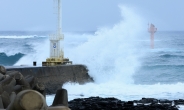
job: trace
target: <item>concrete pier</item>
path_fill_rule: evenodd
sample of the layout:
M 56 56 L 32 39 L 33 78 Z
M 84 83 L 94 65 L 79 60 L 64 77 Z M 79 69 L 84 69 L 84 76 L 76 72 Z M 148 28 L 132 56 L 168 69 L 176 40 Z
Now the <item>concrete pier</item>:
M 18 67 L 5 67 L 7 71 L 13 71 L 13 70 L 21 72 L 24 77 L 28 76 L 28 75 L 37 77 L 39 81 L 45 85 L 46 89 L 46 93 L 49 94 L 55 94 L 57 90 L 57 89 L 61 88 L 64 83 L 69 82 L 83 84 L 87 82 L 91 82 L 94 80 L 89 76 L 87 67 L 84 65 L 62 65 L 60 66 L 51 66 L 35 67 L 26 67 L 22 66 Z

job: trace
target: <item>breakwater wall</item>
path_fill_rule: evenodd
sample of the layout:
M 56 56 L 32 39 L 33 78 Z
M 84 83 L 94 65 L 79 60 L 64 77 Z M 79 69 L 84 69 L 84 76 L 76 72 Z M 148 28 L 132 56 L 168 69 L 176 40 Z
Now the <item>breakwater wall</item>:
M 36 67 L 25 67 L 21 66 L 19 67 L 6 67 L 6 70 L 9 71 L 18 71 L 23 74 L 22 75 L 26 77 L 28 75 L 37 77 L 39 81 L 45 85 L 46 89 L 45 89 L 47 94 L 55 94 L 57 90 L 57 89 L 61 88 L 63 84 L 67 82 L 83 84 L 87 82 L 93 82 L 93 79 L 89 76 L 87 67 L 84 65 L 62 65 L 60 66 L 54 66 Z

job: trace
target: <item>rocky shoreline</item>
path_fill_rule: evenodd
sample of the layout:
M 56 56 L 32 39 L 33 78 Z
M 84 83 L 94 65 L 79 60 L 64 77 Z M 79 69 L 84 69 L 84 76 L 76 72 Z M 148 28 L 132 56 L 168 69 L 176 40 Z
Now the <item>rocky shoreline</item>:
M 80 98 L 72 100 L 68 102 L 69 106 L 70 109 L 73 110 L 178 110 L 180 109 L 179 105 L 184 105 L 184 101 L 183 99 L 175 100 L 160 99 L 150 98 L 143 98 L 140 100 L 126 101 L 122 101 L 118 99 L 112 97 L 108 98 L 94 97 L 91 97 L 87 98 Z

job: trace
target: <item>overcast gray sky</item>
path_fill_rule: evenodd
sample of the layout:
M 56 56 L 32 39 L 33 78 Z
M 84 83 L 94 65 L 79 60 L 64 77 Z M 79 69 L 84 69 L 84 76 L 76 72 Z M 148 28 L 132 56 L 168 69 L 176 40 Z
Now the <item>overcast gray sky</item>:
M 63 31 L 95 31 L 97 28 L 107 26 L 112 26 L 117 23 L 121 20 L 121 15 L 120 10 L 118 6 L 120 4 L 124 5 L 129 6 L 135 9 L 136 13 L 140 15 L 145 21 L 145 29 L 148 22 L 152 22 L 159 30 L 175 30 L 184 31 L 184 0 L 62 0 L 62 23 Z M 0 0 L 0 31 L 8 31 L 17 30 L 22 31 L 20 30 L 27 31 L 39 31 L 54 30 L 56 26 L 55 22 L 56 18 L 54 14 L 54 4 L 53 0 Z

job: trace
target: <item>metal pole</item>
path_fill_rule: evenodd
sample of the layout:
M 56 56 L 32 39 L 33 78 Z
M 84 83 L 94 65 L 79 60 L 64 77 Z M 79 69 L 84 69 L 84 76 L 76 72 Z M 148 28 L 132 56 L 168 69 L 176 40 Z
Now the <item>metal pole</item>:
M 58 0 L 58 34 L 60 37 L 61 33 L 61 9 L 60 11 L 61 7 L 61 5 L 60 7 L 61 3 L 60 0 Z

